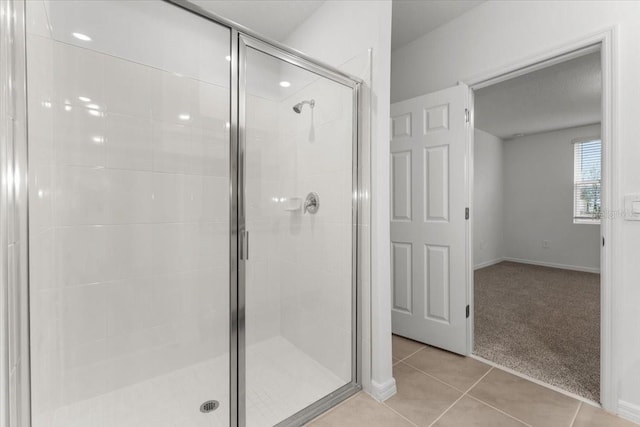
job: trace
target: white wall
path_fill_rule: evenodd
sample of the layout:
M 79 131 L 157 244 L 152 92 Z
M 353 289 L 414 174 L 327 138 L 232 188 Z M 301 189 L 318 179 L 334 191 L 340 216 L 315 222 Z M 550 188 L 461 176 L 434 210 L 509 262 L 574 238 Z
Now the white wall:
M 600 226 L 591 224 L 573 224 L 573 138 L 600 136 L 599 124 L 531 135 L 504 141 L 477 128 L 474 133 L 474 267 L 480 268 L 506 259 L 516 261 L 594 272 L 600 272 Z M 549 242 L 549 248 L 543 248 L 542 241 Z
M 505 183 L 504 218 L 505 254 L 506 258 L 588 271 L 599 272 L 600 266 L 600 228 L 597 224 L 573 224 L 573 165 L 574 157 L 572 139 L 583 137 L 600 136 L 600 125 L 579 127 L 515 138 L 504 142 L 504 179 Z M 542 241 L 549 242 L 549 248 L 543 248 Z
M 474 194 L 472 220 L 473 218 L 474 248 L 474 268 L 479 268 L 501 261 L 505 255 L 504 240 L 504 228 L 503 217 L 504 207 L 503 140 L 479 129 L 474 129 Z
M 367 268 L 362 275 L 363 305 L 363 384 L 365 389 L 379 399 L 384 399 L 395 393 L 395 383 L 392 377 L 390 301 L 390 286 L 389 179 L 389 100 L 391 21 L 391 1 L 327 1 L 286 40 L 286 44 L 329 64 L 338 66 L 361 77 L 371 90 L 366 96 L 372 106 L 368 124 L 363 133 L 371 137 L 371 189 L 363 193 L 365 209 L 371 203 L 371 224 L 367 217 L 362 221 L 361 234 L 371 235 L 371 271 Z M 366 67 L 368 49 L 372 49 L 371 68 Z M 365 259 L 367 266 L 370 260 Z M 365 169 L 369 166 L 365 161 Z
M 614 43 L 614 77 L 619 85 L 613 107 L 615 116 L 615 151 L 613 155 L 618 161 L 618 167 L 613 173 L 617 181 L 619 194 L 640 193 L 640 176 L 637 172 L 640 152 L 637 136 L 640 132 L 640 107 L 636 99 L 640 89 L 640 51 L 636 48 L 640 35 L 640 2 L 586 1 L 541 2 L 533 1 L 510 2 L 488 1 L 458 18 L 393 53 L 392 88 L 392 101 L 399 101 L 454 85 L 457 81 L 470 79 L 554 49 L 612 27 L 616 28 L 616 39 Z M 615 234 L 609 238 L 613 241 L 614 265 L 614 344 L 613 353 L 616 378 L 614 390 L 619 396 L 618 410 L 640 422 L 640 334 L 637 325 L 640 290 L 637 279 L 640 275 L 639 251 L 640 243 L 640 222 L 626 222 L 618 216 L 613 222 Z M 620 210 L 621 200 L 616 198 L 611 209 Z

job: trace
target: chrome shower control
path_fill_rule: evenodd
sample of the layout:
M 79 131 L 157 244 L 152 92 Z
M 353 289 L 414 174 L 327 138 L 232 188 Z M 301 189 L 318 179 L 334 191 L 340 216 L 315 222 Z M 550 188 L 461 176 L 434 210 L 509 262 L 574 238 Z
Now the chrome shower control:
M 319 195 L 315 192 L 310 192 L 306 197 L 304 204 L 304 213 L 308 212 L 312 214 L 314 214 L 318 212 L 320 202 L 319 201 Z

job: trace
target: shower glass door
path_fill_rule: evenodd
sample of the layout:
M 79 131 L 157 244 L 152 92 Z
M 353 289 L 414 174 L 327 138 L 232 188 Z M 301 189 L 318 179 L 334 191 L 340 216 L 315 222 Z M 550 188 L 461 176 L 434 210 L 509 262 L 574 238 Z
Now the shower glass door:
M 356 382 L 355 348 L 356 331 L 355 327 L 356 301 L 354 268 L 356 203 L 354 203 L 356 143 L 354 120 L 356 111 L 356 88 L 354 82 L 331 74 L 251 38 L 240 39 L 240 198 L 239 227 L 241 236 L 240 287 L 240 307 L 244 306 L 245 319 L 240 319 L 241 346 L 244 338 L 245 378 L 244 390 L 247 426 L 254 427 L 299 422 L 309 410 L 322 405 L 322 399 L 354 386 Z
M 28 15 L 30 298 L 32 414 L 33 427 L 228 426 L 230 422 L 229 370 L 229 176 L 230 30 L 164 1 L 27 1 Z

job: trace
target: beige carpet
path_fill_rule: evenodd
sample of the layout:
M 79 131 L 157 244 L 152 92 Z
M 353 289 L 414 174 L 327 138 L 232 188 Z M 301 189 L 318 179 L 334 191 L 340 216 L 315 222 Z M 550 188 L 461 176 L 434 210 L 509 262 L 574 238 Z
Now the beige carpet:
M 528 265 L 510 262 L 502 263 L 475 271 L 475 354 L 501 365 L 595 401 L 599 401 L 600 369 L 600 276 L 595 274 Z

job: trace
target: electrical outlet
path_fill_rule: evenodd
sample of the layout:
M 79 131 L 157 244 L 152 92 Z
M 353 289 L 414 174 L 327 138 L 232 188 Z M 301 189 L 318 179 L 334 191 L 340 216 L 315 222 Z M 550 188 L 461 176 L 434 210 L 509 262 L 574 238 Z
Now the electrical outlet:
M 548 249 L 549 247 L 550 249 L 550 245 L 549 241 L 545 240 L 543 240 L 542 243 L 542 248 Z

